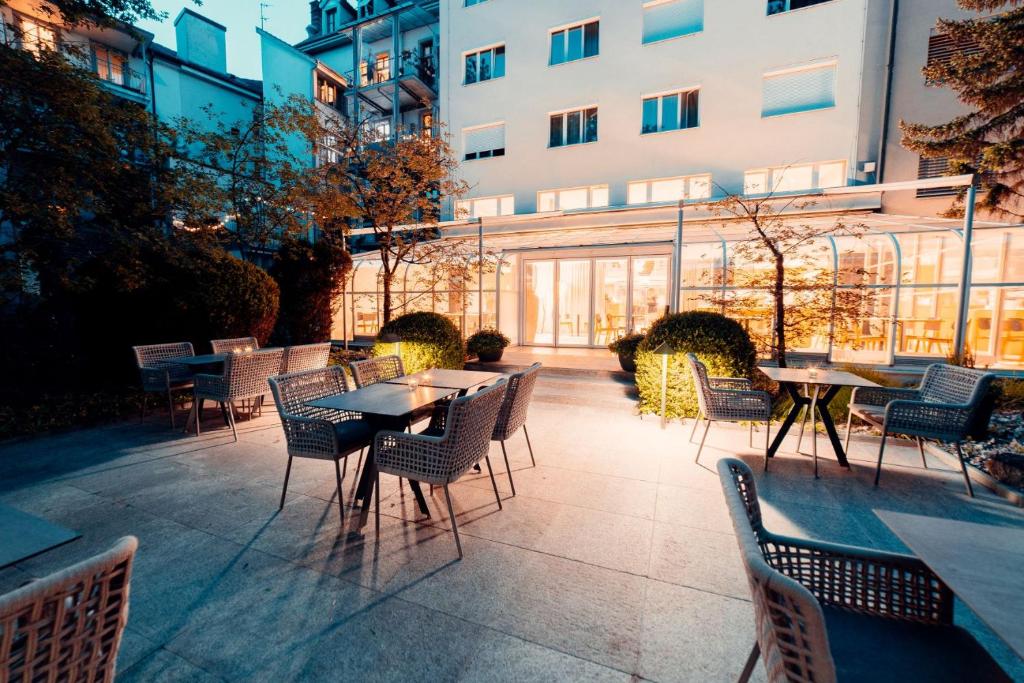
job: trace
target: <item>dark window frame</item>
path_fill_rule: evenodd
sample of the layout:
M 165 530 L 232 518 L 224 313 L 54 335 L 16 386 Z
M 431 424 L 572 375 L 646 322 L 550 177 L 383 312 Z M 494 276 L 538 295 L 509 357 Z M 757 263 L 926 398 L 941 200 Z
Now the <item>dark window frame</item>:
M 600 17 L 566 26 L 549 32 L 549 67 L 595 57 L 600 56 Z M 578 37 L 578 54 L 573 55 L 574 43 Z
M 564 111 L 549 115 L 549 148 L 558 148 L 599 142 L 599 112 L 597 106 Z
M 506 44 L 502 44 L 469 52 L 464 55 L 463 85 L 470 85 L 503 78 L 506 74 Z M 483 58 L 484 54 L 488 55 L 489 70 L 487 77 L 483 77 Z M 472 62 L 472 73 L 470 68 Z
M 642 98 L 641 136 L 657 133 L 691 129 L 700 127 L 700 87 L 665 94 L 646 97 Z M 665 101 L 669 99 L 675 99 L 675 111 L 677 119 L 671 127 L 666 125 L 665 116 Z M 649 110 L 652 103 L 654 107 L 655 123 L 653 127 L 647 124 Z

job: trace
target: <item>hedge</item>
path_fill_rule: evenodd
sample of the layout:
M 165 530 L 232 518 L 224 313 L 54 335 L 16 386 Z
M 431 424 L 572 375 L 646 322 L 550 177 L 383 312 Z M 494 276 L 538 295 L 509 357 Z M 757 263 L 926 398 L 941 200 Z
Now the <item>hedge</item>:
M 450 319 L 440 314 L 428 312 L 414 312 L 397 317 L 382 326 L 373 349 L 373 356 L 393 355 L 399 347 L 404 368 L 408 374 L 434 368 L 463 369 L 465 362 L 465 350 L 459 330 Z M 398 344 L 381 340 L 393 335 L 402 341 Z
M 638 348 L 636 356 L 637 368 L 635 378 L 640 399 L 639 406 L 642 413 L 661 413 L 662 357 L 653 352 L 665 341 L 675 350 L 668 360 L 666 415 L 670 418 L 693 417 L 698 413 L 698 404 L 690 370 L 685 361 L 686 353 L 692 352 L 706 365 L 711 376 L 752 378 L 755 369 L 756 349 L 747 332 L 735 321 L 719 314 L 706 312 L 688 312 L 668 315 L 655 322 Z

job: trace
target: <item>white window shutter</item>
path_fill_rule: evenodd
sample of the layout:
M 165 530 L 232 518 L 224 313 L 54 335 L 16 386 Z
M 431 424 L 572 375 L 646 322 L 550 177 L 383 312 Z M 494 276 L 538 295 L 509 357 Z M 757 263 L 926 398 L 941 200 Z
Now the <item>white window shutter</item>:
M 762 116 L 767 117 L 830 107 L 835 105 L 836 64 L 829 64 L 823 66 L 765 76 L 763 86 L 763 103 Z
M 465 142 L 464 147 L 464 154 L 470 154 L 491 151 L 505 148 L 505 126 L 503 123 L 495 125 L 467 130 L 464 133 Z
M 643 9 L 643 43 L 649 43 L 702 31 L 704 22 L 704 0 L 670 0 L 666 2 L 655 2 L 647 3 Z

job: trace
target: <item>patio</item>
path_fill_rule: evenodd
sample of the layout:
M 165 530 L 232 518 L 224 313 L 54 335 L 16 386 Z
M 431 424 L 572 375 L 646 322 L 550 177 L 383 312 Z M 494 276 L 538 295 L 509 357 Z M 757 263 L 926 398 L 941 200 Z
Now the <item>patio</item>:
M 635 418 L 624 385 L 599 377 L 542 376 L 538 383 L 529 423 L 538 465 L 533 469 L 521 435 L 508 442 L 519 495 L 510 499 L 507 478 L 497 477 L 506 509 L 498 512 L 486 474 L 463 478 L 452 490 L 467 559 L 457 562 L 442 495 L 428 497 L 432 519 L 421 519 L 407 487 L 400 492 L 396 477 L 383 476 L 382 531 L 379 548 L 371 526 L 362 540 L 340 535 L 331 464 L 296 459 L 284 511 L 276 511 L 286 456 L 283 436 L 272 407 L 253 422 L 240 422 L 238 444 L 212 415 L 200 438 L 169 431 L 164 416 L 0 447 L 0 501 L 80 531 L 83 538 L 0 572 L 0 593 L 90 555 L 126 533 L 139 536 L 129 620 L 118 663 L 121 680 L 324 679 L 448 679 L 735 681 L 753 640 L 753 609 L 713 461 L 736 452 L 760 471 L 759 450 L 748 447 L 745 427 L 715 426 L 699 465 L 692 463 L 697 447 L 688 443 L 689 424 L 661 430 L 657 420 Z M 881 488 L 872 485 L 877 440 L 851 443 L 852 473 L 839 469 L 823 439 L 820 480 L 814 481 L 809 458 L 795 456 L 795 430 L 768 475 L 757 475 L 768 527 L 777 532 L 904 552 L 905 548 L 871 511 L 882 508 L 1024 529 L 1024 512 L 979 488 L 973 501 L 965 495 L 960 473 L 933 459 L 926 471 L 910 441 L 889 449 Z M 959 604 L 957 614 L 1014 678 L 1024 679 L 1024 665 Z M 346 470 L 346 502 L 355 483 L 353 462 Z M 491 461 L 503 471 L 501 455 Z

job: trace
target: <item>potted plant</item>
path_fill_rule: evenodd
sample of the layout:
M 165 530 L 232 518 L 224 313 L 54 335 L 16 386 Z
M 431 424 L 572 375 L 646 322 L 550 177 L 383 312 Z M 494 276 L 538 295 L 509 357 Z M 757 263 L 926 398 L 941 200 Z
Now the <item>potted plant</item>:
M 501 359 L 504 348 L 510 344 L 510 339 L 499 331 L 495 329 L 483 329 L 470 336 L 467 342 L 467 349 L 470 354 L 475 354 L 481 362 L 495 362 Z
M 609 350 L 617 354 L 621 368 L 625 371 L 630 372 L 636 372 L 636 366 L 635 358 L 638 346 L 644 340 L 644 335 L 639 333 L 631 333 L 620 337 L 608 345 Z

